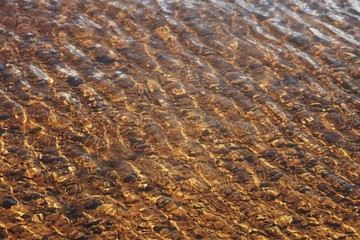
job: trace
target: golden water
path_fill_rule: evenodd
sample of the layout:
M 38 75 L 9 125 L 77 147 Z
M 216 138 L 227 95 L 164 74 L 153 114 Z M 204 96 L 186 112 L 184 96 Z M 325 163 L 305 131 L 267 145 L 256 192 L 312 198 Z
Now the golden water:
M 360 157 L 360 97 L 359 93 L 360 7 L 357 0 L 331 1 L 270 0 L 148 1 L 67 0 L 41 1 L 12 1 L 0 0 L 0 238 L 17 239 L 358 239 L 360 235 L 359 211 Z

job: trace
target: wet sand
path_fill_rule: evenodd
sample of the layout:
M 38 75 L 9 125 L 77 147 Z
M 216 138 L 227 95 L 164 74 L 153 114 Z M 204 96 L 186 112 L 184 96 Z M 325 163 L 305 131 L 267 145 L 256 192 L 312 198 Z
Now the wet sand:
M 360 163 L 360 53 L 360 7 L 357 1 L 283 1 L 221 0 L 199 1 L 104 1 L 12 1 L 0 0 L 0 239 L 360 239 L 359 209 Z

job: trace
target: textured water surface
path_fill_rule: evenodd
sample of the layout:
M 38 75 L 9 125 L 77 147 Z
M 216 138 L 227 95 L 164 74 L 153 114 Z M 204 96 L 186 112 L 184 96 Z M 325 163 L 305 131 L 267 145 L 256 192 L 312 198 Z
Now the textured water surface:
M 162 0 L 126 1 L 91 0 L 13 1 L 0 0 L 0 238 L 15 239 L 360 239 L 359 209 L 360 163 L 360 59 L 360 3 L 355 0 L 330 1 L 270 0 L 254 1 L 250 0 L 166 1 Z

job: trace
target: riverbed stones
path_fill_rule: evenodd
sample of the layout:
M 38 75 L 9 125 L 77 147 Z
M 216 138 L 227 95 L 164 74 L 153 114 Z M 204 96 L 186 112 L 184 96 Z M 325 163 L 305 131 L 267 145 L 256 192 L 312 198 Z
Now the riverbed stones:
M 359 71 L 356 8 L 349 0 L 347 4 L 332 4 L 289 1 L 205 1 L 81 1 L 26 2 L 0 1 L 0 238 L 23 239 L 238 239 L 359 239 L 359 170 Z

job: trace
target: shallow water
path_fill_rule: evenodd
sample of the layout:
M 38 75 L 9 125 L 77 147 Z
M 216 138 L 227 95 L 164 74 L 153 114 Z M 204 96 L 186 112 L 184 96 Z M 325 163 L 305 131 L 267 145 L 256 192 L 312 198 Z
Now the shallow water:
M 359 143 L 360 73 L 359 55 L 360 45 L 360 6 L 358 1 L 282 1 L 252 0 L 168 1 L 159 0 L 139 1 L 11 1 L 1 0 L 0 6 L 0 238 L 19 239 L 354 239 L 360 238 L 359 211 L 360 147 Z

